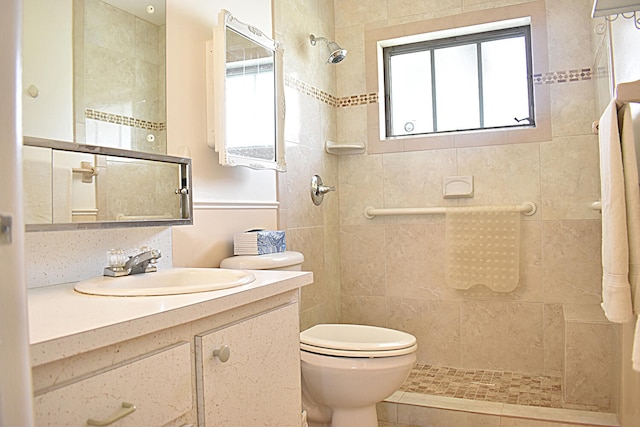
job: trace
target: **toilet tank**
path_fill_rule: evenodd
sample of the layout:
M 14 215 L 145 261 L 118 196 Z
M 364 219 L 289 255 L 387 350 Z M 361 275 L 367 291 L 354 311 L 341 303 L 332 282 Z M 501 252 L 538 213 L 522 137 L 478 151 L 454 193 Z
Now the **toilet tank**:
M 223 260 L 220 265 L 221 268 L 232 269 L 268 270 L 278 270 L 301 271 L 304 258 L 302 253 L 294 251 L 287 251 L 283 252 L 261 255 L 248 255 L 230 257 Z

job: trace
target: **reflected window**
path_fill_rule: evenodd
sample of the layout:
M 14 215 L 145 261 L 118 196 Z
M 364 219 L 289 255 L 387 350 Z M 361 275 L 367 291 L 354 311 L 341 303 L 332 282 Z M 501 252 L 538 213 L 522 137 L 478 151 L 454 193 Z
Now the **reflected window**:
M 229 153 L 237 156 L 272 161 L 276 161 L 275 142 L 270 135 L 275 135 L 275 115 L 274 52 L 255 43 L 231 30 L 227 30 L 226 97 L 226 128 L 228 149 Z
M 386 136 L 390 137 L 485 129 L 535 126 L 534 116 L 530 25 L 516 27 L 385 47 L 383 51 L 386 107 Z

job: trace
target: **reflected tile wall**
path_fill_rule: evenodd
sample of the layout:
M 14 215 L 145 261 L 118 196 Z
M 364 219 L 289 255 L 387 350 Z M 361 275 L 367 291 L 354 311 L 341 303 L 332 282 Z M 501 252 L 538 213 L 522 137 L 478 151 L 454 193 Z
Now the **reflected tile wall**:
M 100 0 L 74 0 L 75 19 L 80 23 L 74 30 L 75 116 L 77 139 L 91 144 L 104 145 L 149 152 L 166 153 L 166 129 L 165 88 L 166 78 L 165 47 L 166 43 L 165 26 L 157 26 Z M 87 109 L 128 119 L 126 123 L 88 115 L 85 120 Z M 154 125 L 152 129 L 139 124 L 140 120 Z M 154 135 L 154 141 L 147 141 L 148 135 Z

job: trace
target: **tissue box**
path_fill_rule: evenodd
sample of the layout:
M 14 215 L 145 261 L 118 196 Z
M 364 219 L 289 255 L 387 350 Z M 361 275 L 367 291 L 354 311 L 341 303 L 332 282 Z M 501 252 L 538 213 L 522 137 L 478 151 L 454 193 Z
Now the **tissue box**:
M 286 251 L 285 231 L 271 230 L 251 230 L 243 233 L 238 233 L 234 235 L 234 255 L 259 255 L 282 252 Z

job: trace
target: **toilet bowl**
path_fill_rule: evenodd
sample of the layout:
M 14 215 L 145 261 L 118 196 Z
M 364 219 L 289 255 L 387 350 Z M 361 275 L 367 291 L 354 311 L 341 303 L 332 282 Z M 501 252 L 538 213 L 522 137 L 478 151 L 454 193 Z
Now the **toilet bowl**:
M 306 412 L 309 427 L 378 427 L 376 404 L 395 392 L 407 377 L 416 360 L 416 338 L 407 333 L 390 329 L 370 326 L 346 324 L 319 324 L 300 333 L 302 392 L 302 405 Z M 269 255 L 235 256 L 225 259 L 220 263 L 220 268 L 260 270 L 300 270 L 305 257 L 300 252 L 288 251 Z
M 376 404 L 395 392 L 407 377 L 416 360 L 416 352 L 417 346 L 415 337 L 407 333 L 390 329 L 370 326 L 343 324 L 319 324 L 300 333 L 303 407 L 307 412 L 309 427 L 377 427 Z

